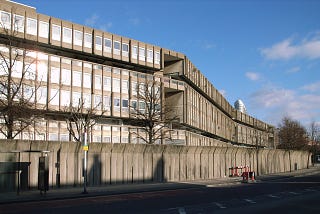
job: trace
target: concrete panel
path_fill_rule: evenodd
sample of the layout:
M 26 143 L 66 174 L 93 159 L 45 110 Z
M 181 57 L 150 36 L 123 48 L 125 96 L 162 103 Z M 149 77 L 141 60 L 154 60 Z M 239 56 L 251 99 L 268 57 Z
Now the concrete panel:
M 144 178 L 144 159 L 143 155 L 145 150 L 146 145 L 144 144 L 135 144 L 134 146 L 133 163 L 133 175 L 134 182 L 143 182 Z
M 101 185 L 102 177 L 101 171 L 102 163 L 101 156 L 102 144 L 98 143 L 90 143 L 90 145 L 88 153 L 88 163 L 87 168 L 88 172 L 87 177 L 88 175 L 88 181 L 89 185 L 95 185 L 93 186 Z M 84 153 L 84 151 L 80 151 L 79 153 Z
M 203 147 L 201 151 L 200 158 L 200 178 L 203 179 L 209 179 L 209 169 L 210 171 L 209 164 L 209 154 L 211 150 L 210 151 L 210 147 Z
M 101 169 L 102 179 L 102 184 L 110 184 L 111 182 L 111 158 L 112 148 L 112 144 L 103 144 L 101 151 L 101 159 L 102 165 Z
M 116 183 L 122 183 L 123 181 L 123 154 L 126 144 L 113 144 L 111 156 L 111 183 L 115 184 Z

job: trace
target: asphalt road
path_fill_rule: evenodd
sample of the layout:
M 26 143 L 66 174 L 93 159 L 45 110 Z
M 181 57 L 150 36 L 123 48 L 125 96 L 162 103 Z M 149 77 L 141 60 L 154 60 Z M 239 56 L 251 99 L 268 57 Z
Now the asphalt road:
M 82 213 L 153 213 L 173 214 L 176 213 L 180 214 L 217 213 L 293 213 L 320 213 L 320 172 L 310 175 L 262 181 L 248 184 L 238 184 L 220 187 L 208 186 L 195 186 L 194 188 L 136 193 L 70 199 L 27 202 L 0 205 L 0 213 L 57 213 L 61 214 Z

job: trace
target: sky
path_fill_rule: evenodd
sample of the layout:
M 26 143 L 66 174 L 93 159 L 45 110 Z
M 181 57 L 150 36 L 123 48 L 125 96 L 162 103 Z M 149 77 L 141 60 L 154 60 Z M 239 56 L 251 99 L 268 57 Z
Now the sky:
M 192 62 L 225 97 L 232 106 L 237 99 L 242 99 L 245 104 L 249 115 L 278 127 L 284 115 L 296 120 L 308 128 L 313 121 L 320 124 L 320 0 L 270 0 L 266 1 L 258 0 L 227 0 L 223 1 L 211 0 L 94 0 L 87 1 L 81 0 L 15 0 L 17 2 L 36 7 L 37 12 L 109 32 L 169 49 L 185 54 Z

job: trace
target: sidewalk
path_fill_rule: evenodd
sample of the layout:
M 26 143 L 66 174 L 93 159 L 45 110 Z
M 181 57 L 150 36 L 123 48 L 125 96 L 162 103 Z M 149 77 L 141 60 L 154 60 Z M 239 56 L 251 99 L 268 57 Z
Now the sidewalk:
M 116 184 L 104 186 L 91 187 L 87 187 L 88 194 L 83 194 L 83 187 L 74 187 L 58 188 L 50 189 L 45 195 L 41 195 L 39 190 L 34 190 L 22 191 L 18 196 L 16 192 L 0 193 L 0 204 L 26 202 L 48 200 L 59 200 L 76 198 L 87 197 L 92 197 L 106 195 L 126 194 L 131 193 L 137 193 L 153 191 L 160 191 L 192 188 L 199 187 L 214 187 L 239 184 L 243 181 L 241 177 L 233 177 L 231 178 L 227 177 L 218 179 L 181 182 L 153 183 L 131 184 Z M 257 176 L 257 181 L 265 181 L 288 178 L 293 176 L 308 175 L 314 174 L 320 171 L 320 165 L 317 166 L 291 172 L 272 174 L 267 175 Z

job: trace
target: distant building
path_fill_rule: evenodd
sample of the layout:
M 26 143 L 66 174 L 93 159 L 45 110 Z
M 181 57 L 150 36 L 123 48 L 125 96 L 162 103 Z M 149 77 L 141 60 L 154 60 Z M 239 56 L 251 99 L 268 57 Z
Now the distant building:
M 242 100 L 238 99 L 234 104 L 235 109 L 236 109 L 241 112 L 246 114 L 247 113 L 247 109 L 246 109 L 245 105 Z
M 178 117 L 176 124 L 173 124 L 172 140 L 156 143 L 198 146 L 230 146 L 234 145 L 270 147 L 274 147 L 274 127 L 248 115 L 242 102 L 238 101 L 238 107 L 234 108 L 197 68 L 192 63 L 185 54 L 132 39 L 46 15 L 38 13 L 35 8 L 10 1 L 0 0 L 0 49 L 2 53 L 8 54 L 8 37 L 3 29 L 17 30 L 14 42 L 18 49 L 27 49 L 29 53 L 27 57 L 29 61 L 35 60 L 36 64 L 30 67 L 36 78 L 29 78 L 25 81 L 41 85 L 39 93 L 43 96 L 34 99 L 36 106 L 50 113 L 44 114 L 42 119 L 35 123 L 32 128 L 24 131 L 17 139 L 25 139 L 47 141 L 68 141 L 72 140 L 68 131 L 62 110 L 72 102 L 81 98 L 86 101 L 86 105 L 90 108 L 101 101 L 105 116 L 90 131 L 91 135 L 90 142 L 103 143 L 140 143 L 132 133 L 136 133 L 140 131 L 131 112 L 130 106 L 145 107 L 141 100 L 137 100 L 137 85 L 142 85 L 149 80 L 161 82 L 162 102 L 174 109 L 171 113 Z M 19 61 L 17 68 L 23 64 Z

